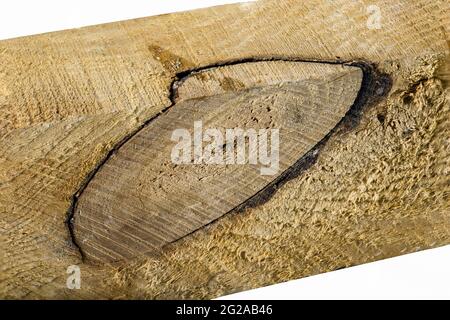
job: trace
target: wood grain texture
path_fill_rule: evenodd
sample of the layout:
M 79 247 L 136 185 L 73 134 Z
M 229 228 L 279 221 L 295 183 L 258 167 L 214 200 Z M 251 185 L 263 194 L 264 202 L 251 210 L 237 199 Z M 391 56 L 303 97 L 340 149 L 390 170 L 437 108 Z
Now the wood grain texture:
M 98 261 L 109 262 L 132 258 L 145 254 L 150 254 L 208 224 L 242 204 L 264 188 L 290 167 L 329 133 L 347 113 L 355 100 L 361 86 L 362 72 L 358 67 L 294 62 L 249 62 L 236 65 L 205 70 L 185 79 L 179 86 L 177 103 L 166 113 L 157 118 L 136 134 L 117 150 L 99 170 L 83 191 L 77 203 L 73 220 L 75 237 L 86 258 Z M 200 122 L 199 133 L 204 136 L 210 128 L 224 134 L 226 130 L 255 130 L 258 134 L 253 136 L 249 134 L 242 140 L 225 141 L 226 137 L 211 136 L 208 144 L 199 138 L 204 150 L 209 145 L 212 151 L 209 159 L 193 159 L 195 153 L 190 151 L 195 136 L 194 125 Z M 176 129 L 186 129 L 189 133 L 189 164 L 178 164 L 173 162 L 171 151 L 174 146 L 172 135 Z M 263 164 L 258 162 L 259 151 L 272 156 L 276 162 Z M 242 143 L 243 151 L 242 163 L 236 163 L 237 156 L 236 143 Z M 273 129 L 279 130 L 276 147 L 271 141 L 271 133 Z M 265 174 L 262 168 L 271 169 L 268 165 L 276 165 L 272 172 Z M 269 150 L 259 150 L 263 143 Z M 251 156 L 257 161 L 250 163 Z M 220 151 L 215 150 L 217 143 Z
M 449 135 L 450 131 L 448 74 L 450 21 L 448 1 L 377 1 L 315 0 L 304 2 L 289 0 L 264 0 L 255 2 L 140 19 L 4 41 L 0 42 L 0 277 L 0 296 L 7 298 L 209 298 L 450 243 Z M 352 130 L 336 130 L 308 170 L 286 182 L 264 204 L 228 215 L 167 247 L 156 257 L 141 257 L 125 263 L 94 265 L 83 261 L 69 234 L 66 222 L 73 198 L 90 174 L 124 138 L 132 135 L 148 121 L 172 104 L 170 88 L 178 76 L 209 66 L 253 59 L 261 60 L 274 58 L 322 61 L 367 61 L 392 78 L 392 88 L 387 95 L 366 106 Z M 68 265 L 79 265 L 82 273 L 82 289 L 70 291 L 66 286 Z M 367 28 L 367 6 L 379 5 L 382 17 L 380 30 Z

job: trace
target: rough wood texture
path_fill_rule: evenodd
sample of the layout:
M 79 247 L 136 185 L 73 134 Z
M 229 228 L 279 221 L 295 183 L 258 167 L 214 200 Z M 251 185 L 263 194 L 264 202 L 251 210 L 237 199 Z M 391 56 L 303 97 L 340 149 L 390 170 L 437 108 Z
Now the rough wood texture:
M 290 0 L 273 1 L 269 0 L 135 20 L 4 41 L 0 42 L 0 216 L 1 239 L 0 296 L 10 298 L 207 298 L 450 243 L 450 196 L 449 37 L 449 1 L 405 1 L 389 2 L 325 0 L 303 2 Z M 119 142 L 136 132 L 143 124 L 171 105 L 171 86 L 176 77 L 206 66 L 215 66 L 234 61 L 275 59 L 291 60 L 340 61 L 361 60 L 374 65 L 377 74 L 386 73 L 392 78 L 392 87 L 387 96 L 374 90 L 353 123 L 334 131 L 307 169 L 280 185 L 264 203 L 232 213 L 168 246 L 156 256 L 135 258 L 131 261 L 96 265 L 82 261 L 78 248 L 74 246 L 65 221 L 75 195 L 89 175 Z M 80 265 L 82 283 L 80 291 L 66 289 L 66 270 L 69 265 Z M 381 29 L 368 28 L 367 6 L 377 4 L 381 11 Z

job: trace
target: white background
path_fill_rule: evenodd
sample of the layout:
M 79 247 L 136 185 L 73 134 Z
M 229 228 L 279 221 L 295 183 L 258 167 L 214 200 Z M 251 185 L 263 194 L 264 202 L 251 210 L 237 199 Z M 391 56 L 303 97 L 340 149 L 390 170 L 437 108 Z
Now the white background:
M 224 298 L 243 299 L 388 299 L 450 299 L 450 246 L 446 246 L 377 262 L 263 288 L 235 294 Z M 199 8 L 236 2 L 239 1 L 209 0 L 197 0 L 193 1 L 181 0 L 154 0 L 150 1 L 136 0 L 132 1 L 106 0 L 2 0 L 0 7 L 0 39 L 4 39 L 95 24 Z

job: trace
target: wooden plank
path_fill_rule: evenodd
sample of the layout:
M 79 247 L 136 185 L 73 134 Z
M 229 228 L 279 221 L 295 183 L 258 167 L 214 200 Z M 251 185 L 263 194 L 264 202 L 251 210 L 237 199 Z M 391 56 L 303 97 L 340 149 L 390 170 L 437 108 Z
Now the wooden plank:
M 444 0 L 431 1 L 423 0 L 374 3 L 370 0 L 315 0 L 304 2 L 289 0 L 264 0 L 255 2 L 133 20 L 4 41 L 0 41 L 0 249 L 2 256 L 0 271 L 0 297 L 16 298 L 209 298 L 450 243 L 449 161 L 448 140 L 450 132 L 448 95 L 449 45 L 449 2 Z M 209 66 L 216 77 L 220 66 L 261 60 L 284 60 L 350 63 L 362 61 L 373 77 L 363 78 L 361 108 L 335 129 L 316 155 L 300 159 L 307 168 L 274 185 L 263 202 L 229 214 L 166 247 L 156 255 L 134 258 L 125 262 L 93 264 L 92 258 L 83 260 L 66 223 L 78 191 L 90 180 L 92 174 L 124 139 L 134 135 L 147 123 L 174 104 L 189 105 L 188 98 L 215 99 L 229 93 L 220 91 L 228 86 L 236 96 L 245 96 L 237 82 L 222 81 L 223 88 L 212 83 L 202 87 L 203 79 L 196 79 L 195 73 Z M 71 264 L 81 267 L 82 286 L 80 290 L 71 290 L 66 287 L 67 269 Z M 179 91 L 179 101 L 171 88 L 175 80 L 190 75 Z M 254 83 L 243 75 L 232 76 L 244 80 L 244 87 L 255 87 Z M 374 15 L 373 5 L 378 7 L 380 26 L 374 25 Z M 268 77 L 280 82 L 272 69 Z

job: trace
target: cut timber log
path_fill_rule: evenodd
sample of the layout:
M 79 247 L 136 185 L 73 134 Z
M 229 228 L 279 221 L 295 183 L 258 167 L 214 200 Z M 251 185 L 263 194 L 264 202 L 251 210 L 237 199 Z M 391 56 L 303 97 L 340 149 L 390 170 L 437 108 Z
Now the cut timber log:
M 210 298 L 450 243 L 450 209 L 449 24 L 449 1 L 331 1 L 264 0 L 255 2 L 140 19 L 9 40 L 0 41 L 0 251 L 0 297 L 9 298 Z M 162 169 L 167 158 L 161 156 L 174 142 L 165 134 L 175 128 L 192 130 L 198 114 L 205 128 L 247 127 L 253 105 L 258 129 L 269 127 L 270 111 L 273 124 L 280 127 L 280 170 L 274 177 L 255 174 L 261 166 L 224 168 L 196 165 Z M 67 268 L 74 265 L 80 267 L 81 289 L 75 291 L 67 287 Z M 194 207 L 198 202 L 206 212 L 200 220 Z M 123 240 L 127 232 L 132 234 L 133 242 Z M 233 174 L 246 176 L 231 181 Z M 113 240 L 126 248 L 113 247 Z M 134 215 L 124 219 L 123 211 Z M 169 214 L 172 209 L 187 210 Z

